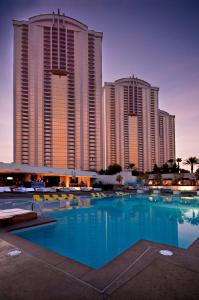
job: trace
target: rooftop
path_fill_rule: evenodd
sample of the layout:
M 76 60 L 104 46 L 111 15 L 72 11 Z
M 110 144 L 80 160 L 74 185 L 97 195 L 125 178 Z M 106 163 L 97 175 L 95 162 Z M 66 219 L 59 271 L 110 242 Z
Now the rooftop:
M 153 89 L 160 90 L 158 89 L 160 88 L 151 86 L 151 84 L 143 80 L 138 78 L 133 76 L 127 77 L 125 78 L 121 78 L 113 82 L 105 82 L 104 85 L 106 86 L 110 85 L 113 86 L 111 85 L 127 84 L 138 84 L 143 85 L 149 87 Z
M 42 167 L 26 165 L 21 164 L 9 163 L 0 162 L 0 173 L 7 173 L 5 172 L 13 173 L 17 173 L 42 174 L 49 175 L 47 176 L 53 175 L 62 176 L 66 175 L 77 176 L 81 176 L 96 177 L 96 172 L 86 171 L 70 169 L 64 169 L 54 168 Z
M 88 31 L 100 37 L 104 36 L 102 32 L 98 32 L 93 30 L 89 30 L 88 26 L 78 20 L 75 19 L 68 16 L 67 16 L 63 13 L 61 14 L 58 10 L 58 13 L 41 14 L 30 17 L 28 20 L 13 20 L 13 25 L 17 25 L 19 26 L 22 24 L 29 24 L 37 22 L 56 22 L 58 19 L 60 23 L 60 25 L 66 23 L 79 27 L 79 29 Z

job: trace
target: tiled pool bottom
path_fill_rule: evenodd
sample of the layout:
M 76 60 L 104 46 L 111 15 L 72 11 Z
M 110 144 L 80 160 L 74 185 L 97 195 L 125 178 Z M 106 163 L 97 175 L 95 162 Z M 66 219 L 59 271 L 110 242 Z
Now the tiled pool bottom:
M 93 201 L 91 208 L 83 208 L 65 211 L 60 211 L 48 214 L 49 217 L 57 219 L 57 223 L 16 231 L 15 234 L 23 238 L 31 241 L 53 251 L 96 269 L 101 267 L 113 259 L 138 241 L 142 239 L 182 248 L 186 248 L 190 246 L 195 239 L 199 237 L 199 205 L 193 201 L 190 203 L 181 204 L 181 197 L 173 198 L 171 202 L 164 202 L 165 199 L 158 197 L 156 202 L 149 201 L 151 196 L 139 196 L 119 197 Z

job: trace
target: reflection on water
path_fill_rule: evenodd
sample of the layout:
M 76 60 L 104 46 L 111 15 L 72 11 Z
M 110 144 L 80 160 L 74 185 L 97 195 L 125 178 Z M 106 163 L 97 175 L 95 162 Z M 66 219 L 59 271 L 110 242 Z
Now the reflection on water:
M 192 224 L 193 225 L 194 225 L 198 226 L 199 224 L 199 211 L 197 211 L 193 209 L 193 210 L 188 211 L 188 214 L 187 212 L 183 214 L 182 215 L 183 222 L 186 221 Z
M 118 255 L 126 249 L 141 239 L 143 239 L 184 248 L 188 247 L 199 235 L 199 210 L 198 206 L 184 205 L 180 203 L 181 199 L 172 198 L 168 201 L 156 196 L 152 202 L 145 196 L 136 196 L 132 197 L 125 197 L 95 201 L 90 209 L 80 209 L 58 212 L 49 215 L 58 219 L 57 223 L 53 225 L 21 231 L 17 234 L 23 237 L 66 256 L 68 256 L 78 261 L 93 267 L 98 268 Z

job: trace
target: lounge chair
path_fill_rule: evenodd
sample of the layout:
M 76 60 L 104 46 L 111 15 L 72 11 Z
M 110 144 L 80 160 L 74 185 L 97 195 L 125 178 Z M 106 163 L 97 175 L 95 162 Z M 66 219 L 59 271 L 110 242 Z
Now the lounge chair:
M 33 196 L 33 200 L 37 202 L 39 202 L 43 201 L 43 198 L 40 197 L 42 196 L 34 194 Z
M 99 194 L 98 196 L 99 193 L 91 193 L 91 196 L 94 198 L 99 198 Z M 101 197 L 101 196 L 100 195 L 100 197 Z
M 62 201 L 68 199 L 66 194 L 61 194 L 63 195 L 59 196 L 59 200 Z
M 122 196 L 124 194 L 121 192 L 116 192 L 117 197 L 118 196 Z
M 96 194 L 98 198 L 103 198 L 105 196 L 101 195 L 104 193 L 99 192 L 97 193 Z
M 129 193 L 124 192 L 120 192 L 120 194 L 124 196 L 129 195 Z
M 106 197 L 106 195 L 102 192 L 100 192 L 100 193 L 102 197 Z
M 98 192 L 99 193 L 91 193 L 92 197 L 95 198 L 103 198 L 105 196 L 102 195 L 103 193 L 102 194 Z
M 94 193 L 94 197 L 96 198 L 100 198 L 99 195 L 99 193 Z
M 54 200 L 59 200 L 59 196 L 57 194 L 53 194 L 52 196 Z
M 65 198 L 59 196 L 58 194 L 54 194 L 53 196 L 54 200 L 56 200 L 63 201 Z
M 79 198 L 73 194 L 67 194 L 67 199 L 74 200 Z
M 56 200 L 48 194 L 45 194 L 44 197 L 44 199 L 48 201 L 51 201 Z
M 62 194 L 61 196 L 62 200 L 64 200 L 68 199 L 68 195 L 66 194 Z

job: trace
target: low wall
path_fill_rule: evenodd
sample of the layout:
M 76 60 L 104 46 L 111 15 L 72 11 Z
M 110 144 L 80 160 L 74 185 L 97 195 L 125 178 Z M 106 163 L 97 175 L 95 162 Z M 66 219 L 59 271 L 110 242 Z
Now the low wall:
M 98 183 L 100 181 L 104 184 L 118 184 L 118 181 L 116 181 L 116 177 L 119 175 L 120 175 L 124 178 L 123 179 L 121 183 L 123 184 L 127 184 L 129 182 L 137 182 L 137 178 L 136 176 L 132 176 L 131 172 L 123 172 L 125 171 L 118 173 L 114 175 L 100 175 L 98 174 L 96 179 Z

